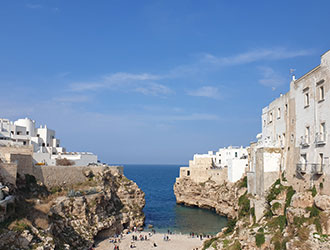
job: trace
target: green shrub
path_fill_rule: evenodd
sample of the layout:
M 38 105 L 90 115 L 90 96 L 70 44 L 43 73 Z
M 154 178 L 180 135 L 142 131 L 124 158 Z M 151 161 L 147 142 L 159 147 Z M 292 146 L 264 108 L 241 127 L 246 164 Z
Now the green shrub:
M 265 242 L 265 238 L 264 233 L 257 233 L 255 237 L 256 241 L 256 245 L 259 247 L 263 245 Z
M 278 202 L 275 202 L 272 207 L 273 210 L 276 210 L 280 208 L 281 206 L 282 205 Z
M 235 240 L 234 244 L 229 247 L 228 250 L 241 250 L 241 245 L 239 241 L 237 240 Z
M 235 219 L 228 219 L 227 228 L 224 233 L 227 234 L 229 234 L 233 232 L 236 225 L 237 220 Z
M 250 201 L 248 197 L 247 196 L 247 192 L 246 192 L 241 196 L 239 198 L 238 204 L 240 208 L 239 211 L 239 217 L 243 217 L 249 214 L 250 212 Z
M 289 207 L 293 196 L 296 192 L 291 185 L 290 187 L 288 187 L 286 195 L 285 210 L 286 212 L 286 208 Z
M 314 221 L 314 223 L 316 227 L 317 232 L 320 234 L 322 234 L 322 227 L 320 221 L 320 219 L 319 218 L 315 218 Z
M 203 249 L 204 250 L 208 249 L 212 244 L 213 243 L 219 238 L 212 238 L 210 239 L 209 239 L 204 242 Z
M 255 209 L 253 206 L 250 210 L 250 213 L 253 219 L 253 222 L 256 223 L 256 220 Z
M 284 190 L 284 186 L 280 184 L 280 179 L 277 179 L 276 181 L 271 187 L 266 198 L 266 199 L 268 203 L 269 204 L 270 204 L 272 200 L 276 199 L 277 195 L 278 195 Z M 278 185 L 279 185 L 279 187 L 275 187 Z
M 278 241 L 277 240 L 274 244 L 274 246 L 275 250 L 281 250 L 281 243 Z
M 245 188 L 243 187 L 247 188 L 247 176 L 245 176 L 242 181 L 241 181 L 239 185 L 239 189 L 241 188 Z
M 315 197 L 317 193 L 317 191 L 315 186 L 314 184 L 311 190 L 312 192 L 312 196 Z
M 310 218 L 314 217 L 318 217 L 321 211 L 315 206 L 315 204 L 312 205 L 314 206 L 306 208 L 307 211 L 310 211 Z

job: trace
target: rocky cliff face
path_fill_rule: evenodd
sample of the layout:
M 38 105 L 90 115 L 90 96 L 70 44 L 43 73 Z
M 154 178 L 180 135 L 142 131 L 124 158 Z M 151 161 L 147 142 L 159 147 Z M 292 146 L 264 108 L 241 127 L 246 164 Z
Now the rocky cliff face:
M 330 243 L 328 238 L 330 234 L 330 200 L 328 196 L 317 194 L 315 190 L 298 193 L 284 181 L 277 180 L 268 191 L 265 198 L 245 194 L 239 198 L 240 210 L 245 212 L 240 213 L 236 220 L 230 220 L 227 228 L 225 228 L 214 238 L 205 243 L 203 249 L 276 249 L 330 249 Z
M 135 183 L 129 180 L 118 171 L 114 171 L 107 169 L 101 172 L 93 173 L 92 169 L 86 172 L 86 181 L 70 187 L 58 187 L 48 191 L 31 178 L 26 181 L 24 189 L 17 190 L 16 194 L 18 198 L 16 209 L 16 218 L 11 218 L 13 219 L 0 229 L 0 249 L 4 248 L 9 249 L 27 249 L 31 248 L 44 249 L 87 249 L 91 246 L 96 238 L 101 238 L 125 231 L 129 231 L 134 227 L 142 227 L 144 223 L 144 215 L 142 211 L 145 204 L 144 194 Z
M 246 177 L 234 184 L 225 182 L 221 185 L 217 184 L 213 181 L 209 180 L 205 182 L 201 183 L 197 183 L 193 181 L 188 177 L 184 177 L 182 178 L 178 178 L 174 186 L 174 191 L 176 198 L 178 204 L 183 204 L 189 206 L 196 206 L 202 208 L 214 209 L 219 214 L 226 216 L 230 218 L 236 218 L 239 212 L 238 197 L 239 197 L 246 192 Z

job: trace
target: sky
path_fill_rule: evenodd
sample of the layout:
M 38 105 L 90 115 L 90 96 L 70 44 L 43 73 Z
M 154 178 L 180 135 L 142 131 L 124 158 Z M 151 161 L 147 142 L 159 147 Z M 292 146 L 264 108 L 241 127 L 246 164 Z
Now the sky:
M 261 130 L 261 110 L 281 94 L 289 91 L 290 69 L 294 69 L 297 78 L 320 64 L 320 56 L 330 48 L 330 0 L 320 0 L 316 2 L 300 0 L 256 1 L 192 0 L 141 0 L 137 1 L 119 0 L 57 0 L 0 0 L 0 117 L 13 120 L 28 117 L 55 130 L 62 145 L 70 151 L 87 151 L 96 153 L 102 162 L 113 164 L 137 163 L 142 164 L 188 164 L 194 153 L 202 153 L 231 145 L 249 145 Z

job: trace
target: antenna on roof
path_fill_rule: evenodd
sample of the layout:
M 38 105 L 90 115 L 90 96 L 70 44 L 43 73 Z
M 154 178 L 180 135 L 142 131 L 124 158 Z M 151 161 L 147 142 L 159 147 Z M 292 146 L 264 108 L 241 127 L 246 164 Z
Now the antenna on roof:
M 290 70 L 290 76 L 291 76 L 293 81 L 295 81 L 296 80 L 294 72 L 297 70 L 292 68 Z

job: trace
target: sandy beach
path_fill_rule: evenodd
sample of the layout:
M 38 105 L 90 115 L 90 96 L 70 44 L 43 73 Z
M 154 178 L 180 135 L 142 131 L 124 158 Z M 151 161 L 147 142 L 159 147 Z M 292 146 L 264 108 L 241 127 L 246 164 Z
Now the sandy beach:
M 120 250 L 127 250 L 131 249 L 140 250 L 150 250 L 148 249 L 156 250 L 154 249 L 161 250 L 191 250 L 196 249 L 202 246 L 203 241 L 196 237 L 192 237 L 188 235 L 178 234 L 170 234 L 172 235 L 158 233 L 150 235 L 148 232 L 137 232 L 135 233 L 131 233 L 123 236 L 119 243 L 111 243 L 112 238 L 102 241 L 96 245 L 96 250 L 113 250 L 116 244 Z M 142 240 L 133 241 L 132 238 L 133 235 L 138 237 L 139 240 L 141 234 L 143 237 L 147 236 L 147 240 L 140 241 Z M 168 236 L 169 240 L 164 241 L 164 235 Z M 136 247 L 131 248 L 131 244 Z M 156 243 L 156 247 L 155 248 L 154 243 Z

